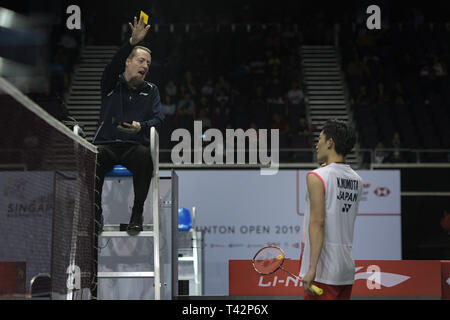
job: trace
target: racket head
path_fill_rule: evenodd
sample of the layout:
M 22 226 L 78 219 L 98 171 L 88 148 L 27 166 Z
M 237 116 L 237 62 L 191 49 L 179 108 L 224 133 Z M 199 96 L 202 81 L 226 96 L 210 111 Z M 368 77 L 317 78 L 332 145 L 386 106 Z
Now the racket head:
M 285 253 L 280 247 L 273 245 L 269 245 L 258 250 L 258 251 L 253 258 L 252 263 L 254 270 L 260 274 L 265 275 L 269 275 L 273 273 L 279 269 L 283 265 L 285 258 Z

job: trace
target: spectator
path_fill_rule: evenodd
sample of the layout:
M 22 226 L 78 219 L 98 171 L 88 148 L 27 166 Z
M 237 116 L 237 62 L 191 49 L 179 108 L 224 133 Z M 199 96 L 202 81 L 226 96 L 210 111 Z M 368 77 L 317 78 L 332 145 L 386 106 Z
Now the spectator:
M 395 132 L 392 139 L 391 143 L 391 147 L 394 149 L 389 158 L 389 162 L 397 163 L 399 162 L 403 162 L 403 156 L 401 150 L 402 144 L 400 136 L 401 135 L 397 132 Z
M 394 93 L 394 104 L 398 105 L 402 105 L 405 104 L 405 97 L 403 87 L 401 82 L 397 80 Z
M 387 157 L 388 156 L 384 150 L 383 150 L 385 147 L 382 141 L 379 141 L 376 146 L 374 155 L 374 159 L 375 163 L 383 163 Z
M 306 148 L 311 148 L 312 144 L 312 131 L 308 123 L 304 117 L 300 117 L 298 121 L 298 127 L 296 132 L 292 136 L 291 141 L 291 145 L 293 148 L 297 148 L 301 149 Z M 312 161 L 312 156 L 311 152 L 299 151 L 295 151 L 292 158 L 293 161 L 310 162 Z
M 240 79 L 244 78 L 248 75 L 250 74 L 250 69 L 249 64 L 245 61 L 243 61 L 243 62 L 239 64 L 237 68 L 234 70 L 234 74 L 236 79 Z
M 274 113 L 272 117 L 272 122 L 270 126 L 270 129 L 278 129 L 279 131 L 279 147 L 280 149 L 284 149 L 289 147 L 289 128 L 290 130 L 289 123 L 284 119 L 283 115 L 282 115 L 278 113 Z M 283 152 L 283 150 L 280 150 L 280 159 L 285 162 L 288 158 L 288 154 L 287 152 Z
M 359 86 L 360 87 L 367 82 L 367 78 L 371 75 L 369 69 L 359 58 L 357 54 L 354 59 L 350 61 L 347 67 L 347 71 L 348 81 L 350 92 L 355 92 Z
M 435 75 L 438 76 L 443 76 L 447 75 L 447 73 L 443 64 L 436 55 L 435 57 L 434 55 L 434 59 L 433 70 Z
M 232 88 L 232 95 L 230 101 L 231 108 L 232 112 L 231 119 L 231 124 L 236 128 L 248 128 L 250 121 L 250 114 L 248 98 L 247 96 L 242 94 L 237 88 Z
M 284 95 L 281 83 L 279 79 L 274 77 L 268 89 L 267 103 L 275 105 L 280 105 L 284 104 Z
M 293 105 L 300 105 L 303 101 L 304 97 L 304 93 L 300 86 L 299 82 L 295 81 L 294 81 L 290 90 L 288 91 L 287 96 L 288 102 Z
M 404 160 L 402 156 L 401 152 L 396 151 L 395 150 L 390 158 L 389 162 L 394 163 L 400 163 L 404 162 Z
M 170 96 L 172 100 L 176 99 L 176 98 L 178 94 L 177 86 L 175 84 L 173 80 L 168 80 L 170 81 L 166 84 L 165 89 L 166 96 Z
M 207 108 L 200 108 L 199 110 L 199 114 L 197 118 L 198 120 L 202 121 L 202 124 L 203 130 L 207 130 L 210 128 L 212 128 L 212 121 Z
M 165 123 L 160 130 L 160 145 L 161 149 L 166 149 L 170 148 L 171 139 L 171 135 L 174 129 L 176 109 L 176 103 L 172 99 L 170 95 L 165 95 L 161 102 L 161 110 L 165 117 Z
M 287 121 L 278 113 L 274 113 L 272 117 L 272 122 L 270 128 L 271 129 L 279 129 L 280 138 L 282 136 L 283 136 L 287 135 L 289 131 L 289 125 Z
M 196 83 L 193 76 L 191 71 L 189 70 L 188 70 L 185 72 L 183 85 L 187 89 L 193 99 L 197 94 L 197 90 L 195 85 Z
M 215 87 L 215 92 L 221 92 L 226 95 L 228 95 L 230 91 L 230 85 L 225 79 L 223 76 L 220 76 L 217 83 Z
M 388 94 L 386 93 L 384 84 L 381 82 L 380 81 L 377 85 L 377 90 L 376 95 L 375 102 L 379 104 L 385 104 L 389 103 L 390 99 Z
M 360 77 L 369 76 L 370 72 L 367 66 L 360 60 L 358 56 L 356 56 L 356 58 L 350 61 L 350 62 L 347 68 L 347 73 L 349 76 L 356 77 Z
M 223 133 L 225 129 L 226 129 L 230 122 L 230 108 L 228 103 L 224 100 L 220 100 L 214 109 L 213 119 L 213 123 L 214 127 L 222 131 Z
M 269 74 L 274 77 L 279 77 L 280 73 L 281 66 L 281 62 L 280 58 L 274 55 L 272 51 L 267 51 L 266 54 L 267 58 L 267 62 L 266 64 L 268 68 L 268 74 Z
M 189 93 L 185 93 L 182 99 L 178 101 L 176 112 L 177 122 L 179 127 L 187 129 L 192 132 L 193 128 L 193 124 L 195 113 L 195 104 L 193 100 L 192 101 L 191 96 Z
M 301 140 L 303 145 L 299 147 L 311 147 L 312 145 L 312 130 L 304 117 L 300 117 L 298 121 L 298 124 L 297 135 L 303 138 Z
M 170 95 L 166 95 L 163 101 L 162 102 L 162 112 L 165 116 L 165 118 L 167 122 L 171 122 L 174 115 L 176 111 L 176 105 L 173 101 L 172 103 L 172 99 Z
M 367 88 L 365 85 L 361 85 L 359 88 L 359 89 L 356 100 L 354 103 L 359 106 L 365 106 L 369 105 L 371 101 L 367 92 Z
M 208 78 L 208 79 L 201 89 L 201 92 L 202 96 L 209 98 L 211 98 L 212 97 L 214 93 L 213 80 L 210 78 Z
M 392 139 L 391 143 L 393 148 L 394 148 L 398 151 L 401 147 L 401 143 L 400 134 L 397 132 L 395 132 Z
M 432 71 L 432 69 L 426 60 L 424 60 L 421 65 L 420 74 L 421 77 L 429 77 L 431 75 Z
M 227 94 L 225 90 L 221 89 L 217 92 L 216 97 L 216 101 L 220 103 L 223 102 L 228 103 L 230 99 L 229 95 Z
M 255 90 L 255 94 L 252 95 L 250 115 L 251 119 L 254 119 L 255 123 L 256 123 L 257 127 L 263 128 L 267 128 L 267 120 L 268 122 L 267 116 L 268 110 L 265 96 L 264 95 L 264 91 L 262 86 L 258 86 Z
M 212 112 L 212 108 L 210 107 L 210 103 L 206 97 L 202 96 L 200 99 L 198 105 L 197 103 L 198 117 L 196 117 L 200 120 L 205 119 L 205 121 L 209 123 L 208 128 L 212 128 L 212 116 L 211 118 Z M 206 128 L 203 130 L 207 130 L 207 129 L 204 123 L 202 128 Z

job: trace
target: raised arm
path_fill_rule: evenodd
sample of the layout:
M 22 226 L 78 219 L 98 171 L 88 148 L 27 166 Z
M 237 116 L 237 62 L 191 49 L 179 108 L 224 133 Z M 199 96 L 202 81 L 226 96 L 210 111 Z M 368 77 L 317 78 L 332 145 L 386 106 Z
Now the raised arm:
M 125 64 L 126 60 L 132 51 L 135 46 L 144 39 L 147 33 L 150 28 L 150 25 L 145 26 L 145 25 L 141 17 L 138 22 L 136 17 L 134 17 L 134 24 L 129 23 L 132 33 L 130 39 L 120 48 L 111 61 L 106 67 L 102 75 L 101 86 L 101 91 L 102 95 L 106 95 L 114 88 L 117 83 L 119 75 L 124 72 L 125 68 Z

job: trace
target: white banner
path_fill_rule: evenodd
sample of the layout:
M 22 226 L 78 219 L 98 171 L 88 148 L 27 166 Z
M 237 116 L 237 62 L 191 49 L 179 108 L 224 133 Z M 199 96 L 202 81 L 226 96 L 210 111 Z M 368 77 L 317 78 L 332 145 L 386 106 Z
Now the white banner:
M 40 273 L 50 273 L 52 224 L 53 200 L 54 172 L 47 172 L 31 171 L 29 172 L 0 172 L 0 261 L 26 262 L 26 287 L 28 291 L 31 278 Z

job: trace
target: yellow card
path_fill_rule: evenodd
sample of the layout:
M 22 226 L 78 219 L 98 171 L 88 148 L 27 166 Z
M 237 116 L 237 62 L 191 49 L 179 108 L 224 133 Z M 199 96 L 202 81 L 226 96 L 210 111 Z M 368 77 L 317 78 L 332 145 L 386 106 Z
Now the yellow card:
M 140 18 L 142 18 L 144 23 L 147 25 L 148 24 L 148 20 L 149 16 L 141 10 L 140 13 Z

